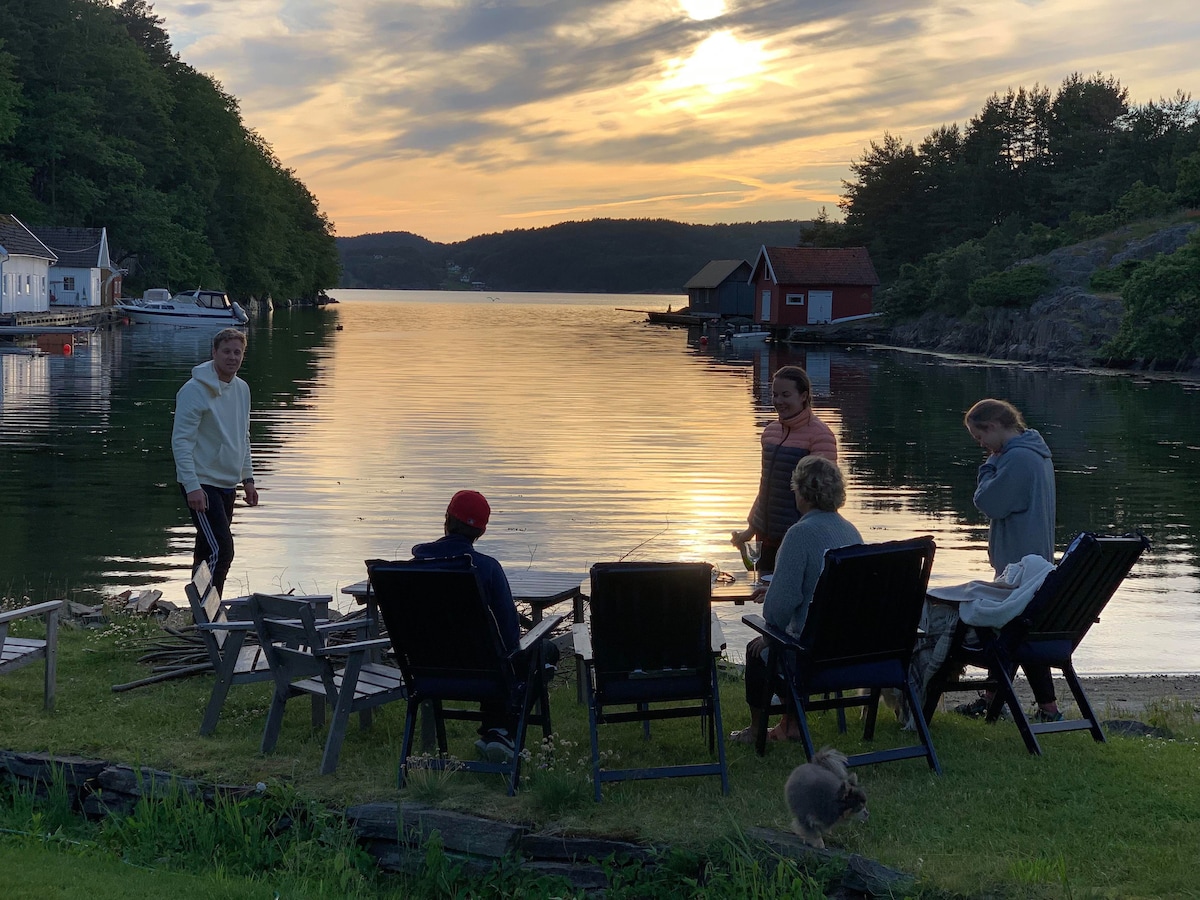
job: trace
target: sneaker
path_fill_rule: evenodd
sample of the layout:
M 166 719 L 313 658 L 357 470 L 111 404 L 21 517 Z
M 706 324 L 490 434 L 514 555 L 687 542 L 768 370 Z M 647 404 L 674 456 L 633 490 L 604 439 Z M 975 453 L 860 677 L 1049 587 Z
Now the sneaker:
M 489 762 L 495 764 L 504 764 L 511 763 L 515 754 L 514 744 L 507 732 L 501 729 L 492 729 L 474 743 L 480 755 Z
M 1063 714 L 1059 711 L 1049 712 L 1039 708 L 1029 717 L 1031 722 L 1038 723 L 1045 723 L 1058 722 L 1063 720 Z
M 957 705 L 953 709 L 954 713 L 972 718 L 984 718 L 987 713 L 989 702 L 985 697 L 981 696 L 973 701 Z

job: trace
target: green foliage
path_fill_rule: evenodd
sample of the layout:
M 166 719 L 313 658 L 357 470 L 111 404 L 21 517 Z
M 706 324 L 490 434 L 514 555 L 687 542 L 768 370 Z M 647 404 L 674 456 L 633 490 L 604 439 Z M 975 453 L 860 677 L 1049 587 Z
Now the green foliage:
M 1200 233 L 1194 233 L 1186 246 L 1169 255 L 1160 255 L 1132 272 L 1121 294 L 1127 310 L 1117 335 L 1106 349 L 1112 356 L 1124 359 L 1136 358 L 1164 365 L 1179 364 L 1200 357 Z
M 54 4 L 0 4 L 0 34 L 6 37 L 0 53 L 0 209 L 18 213 L 31 223 L 107 228 L 114 262 L 131 271 L 124 281 L 132 291 L 151 287 L 224 287 L 236 297 L 308 297 L 336 283 L 339 268 L 331 226 L 306 188 L 278 161 L 264 141 L 244 127 L 236 103 L 209 78 L 183 64 L 173 52 L 162 22 L 144 0 L 124 0 L 117 6 L 85 0 L 63 0 Z
M 1139 260 L 1126 260 L 1120 264 L 1094 272 L 1089 281 L 1090 290 L 1103 293 L 1121 291 L 1132 275 L 1142 266 L 1143 262 Z
M 1051 276 L 1043 265 L 1024 265 L 1002 272 L 995 272 L 984 276 L 973 282 L 968 290 L 971 304 L 984 307 L 1027 308 L 1052 284 Z
M 1126 222 L 1159 216 L 1173 210 L 1176 206 L 1174 198 L 1157 186 L 1148 186 L 1139 180 L 1117 202 L 1117 212 L 1122 222 Z
M 1189 162 L 1200 139 L 1200 113 L 1185 93 L 1130 109 L 1127 90 L 1112 76 L 1074 74 L 1065 79 L 1055 92 L 1039 85 L 992 95 L 964 127 L 942 124 L 915 147 L 887 133 L 852 164 L 842 201 L 848 231 L 869 248 L 882 280 L 906 280 L 888 307 L 911 314 L 944 305 L 944 300 L 921 302 L 912 294 L 912 273 L 903 266 L 924 265 L 925 258 L 972 240 L 984 240 L 989 264 L 998 271 L 1028 257 L 1107 232 L 1127 221 L 1163 214 L 1179 202 L 1200 202 L 1200 162 Z M 987 238 L 1016 222 L 1022 226 L 1002 236 L 996 247 L 988 246 Z M 933 276 L 924 287 L 932 289 L 937 279 Z
M 1180 204 L 1194 207 L 1200 205 L 1200 151 L 1197 151 L 1180 160 L 1177 168 L 1176 189 L 1175 199 Z

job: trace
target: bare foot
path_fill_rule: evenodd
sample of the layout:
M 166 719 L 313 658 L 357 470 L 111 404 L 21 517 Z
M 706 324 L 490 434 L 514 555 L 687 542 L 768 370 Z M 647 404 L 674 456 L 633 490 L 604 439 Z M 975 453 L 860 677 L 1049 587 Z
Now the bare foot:
M 801 732 L 797 729 L 790 729 L 786 727 L 785 723 L 781 722 L 767 731 L 767 740 L 777 742 L 785 741 L 802 742 L 802 737 Z

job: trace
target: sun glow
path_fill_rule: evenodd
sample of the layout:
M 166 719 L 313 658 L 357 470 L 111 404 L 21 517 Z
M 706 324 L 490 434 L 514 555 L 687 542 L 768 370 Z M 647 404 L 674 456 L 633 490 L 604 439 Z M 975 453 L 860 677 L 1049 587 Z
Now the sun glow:
M 694 20 L 701 21 L 719 17 L 727 11 L 727 5 L 725 0 L 681 0 L 680 4 L 684 13 Z
M 683 91 L 701 88 L 717 96 L 750 87 L 764 68 L 766 53 L 761 42 L 742 42 L 729 31 L 718 31 L 710 35 L 699 44 L 689 58 L 669 61 L 664 89 Z

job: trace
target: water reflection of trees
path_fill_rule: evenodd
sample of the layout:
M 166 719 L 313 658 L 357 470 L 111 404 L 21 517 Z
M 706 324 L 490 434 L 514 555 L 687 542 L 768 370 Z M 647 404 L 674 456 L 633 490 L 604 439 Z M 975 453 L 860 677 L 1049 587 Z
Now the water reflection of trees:
M 42 390 L 32 405 L 35 414 L 24 416 L 19 434 L 5 427 L 10 436 L 0 447 L 0 459 L 7 486 L 1 492 L 5 514 L 0 516 L 0 590 L 37 590 L 60 594 L 64 589 L 95 578 L 110 569 L 143 571 L 172 555 L 171 540 L 191 540 L 191 531 L 175 480 L 170 438 L 175 395 L 195 364 L 209 357 L 211 334 L 207 329 L 150 330 L 137 326 L 97 334 L 92 347 L 76 359 L 50 358 Z M 251 385 L 256 410 L 304 405 L 313 392 L 320 348 L 327 344 L 337 318 L 319 309 L 276 314 L 271 324 L 250 329 L 250 347 L 242 374 Z M 264 449 L 284 442 L 289 432 L 273 418 L 253 415 L 252 438 Z M 9 410 L 21 401 L 8 380 L 3 401 Z
M 1054 453 L 1058 493 L 1058 537 L 1060 546 L 1081 530 L 1119 532 L 1138 530 L 1149 535 L 1163 553 L 1183 552 L 1194 560 L 1200 557 L 1195 527 L 1200 470 L 1200 409 L 1189 386 L 1147 381 L 1126 376 L 1065 373 L 1013 365 L 983 364 L 904 352 L 790 347 L 777 349 L 755 361 L 755 383 L 768 383 L 770 372 L 785 364 L 804 365 L 813 354 L 820 360 L 813 370 L 829 369 L 828 397 L 818 390 L 817 406 L 834 409 L 841 420 L 842 457 L 851 474 L 878 489 L 897 489 L 871 500 L 887 508 L 907 508 L 936 519 L 949 514 L 965 522 L 984 523 L 972 502 L 976 471 L 983 452 L 971 442 L 962 424 L 963 413 L 978 399 L 989 396 L 1009 399 L 1023 411 L 1030 425 L 1043 433 Z

